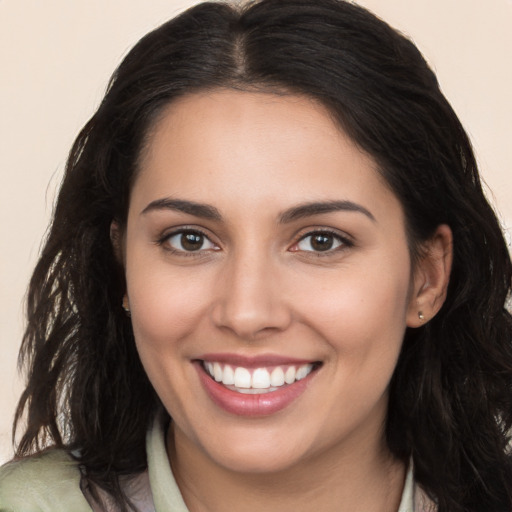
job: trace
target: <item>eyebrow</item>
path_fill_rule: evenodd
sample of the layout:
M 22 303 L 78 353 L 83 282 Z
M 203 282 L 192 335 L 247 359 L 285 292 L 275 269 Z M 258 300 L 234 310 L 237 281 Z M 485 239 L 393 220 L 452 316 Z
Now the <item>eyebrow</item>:
M 182 200 L 167 198 L 163 198 L 150 202 L 141 213 L 145 214 L 152 211 L 165 210 L 173 210 L 188 214 L 201 218 L 218 221 L 222 220 L 222 217 L 218 209 L 209 205 L 186 200 Z
M 313 202 L 300 205 L 287 210 L 280 215 L 279 222 L 282 223 L 288 223 L 307 217 L 340 211 L 355 212 L 362 213 L 375 223 L 377 221 L 371 212 L 362 206 L 354 202 L 345 200 L 339 201 L 333 200 L 335 201 Z
M 334 200 L 332 201 L 314 202 L 302 204 L 291 208 L 280 214 L 279 219 L 279 223 L 286 224 L 303 218 L 340 211 L 353 212 L 362 213 L 375 223 L 377 221 L 369 210 L 358 204 L 351 201 L 343 200 L 342 201 Z M 207 204 L 186 200 L 166 198 L 162 198 L 151 202 L 144 209 L 141 213 L 145 214 L 152 211 L 167 210 L 179 211 L 183 213 L 210 220 L 218 221 L 222 221 L 222 216 L 217 208 Z

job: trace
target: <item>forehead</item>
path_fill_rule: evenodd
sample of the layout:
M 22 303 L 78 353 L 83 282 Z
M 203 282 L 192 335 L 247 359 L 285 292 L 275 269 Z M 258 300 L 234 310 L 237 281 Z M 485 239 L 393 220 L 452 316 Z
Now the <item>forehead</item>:
M 132 197 L 136 201 L 142 196 L 148 201 L 160 197 L 180 195 L 187 199 L 208 203 L 223 203 L 233 206 L 240 200 L 240 205 L 248 209 L 264 206 L 279 198 L 281 203 L 344 199 L 376 204 L 397 200 L 384 182 L 373 159 L 362 151 L 339 127 L 325 107 L 305 96 L 218 90 L 211 92 L 190 94 L 172 103 L 164 110 L 148 135 Z
M 316 100 L 304 95 L 241 91 L 230 89 L 213 90 L 188 94 L 175 100 L 164 109 L 149 131 L 141 160 L 146 163 L 154 156 L 154 150 L 173 143 L 175 150 L 187 140 L 191 143 L 197 142 L 203 146 L 205 153 L 213 148 L 207 145 L 210 141 L 220 150 L 223 145 L 230 146 L 234 152 L 241 139 L 249 137 L 256 143 L 267 143 L 272 140 L 281 145 L 284 152 L 291 145 L 302 140 L 310 141 L 303 149 L 319 149 L 319 142 L 324 141 L 326 150 L 329 145 L 336 144 L 342 135 L 346 142 L 351 141 L 337 125 L 329 111 Z M 297 147 L 293 147 L 293 151 L 297 153 Z M 317 148 L 313 148 L 313 139 Z M 246 152 L 250 148 L 245 144 Z

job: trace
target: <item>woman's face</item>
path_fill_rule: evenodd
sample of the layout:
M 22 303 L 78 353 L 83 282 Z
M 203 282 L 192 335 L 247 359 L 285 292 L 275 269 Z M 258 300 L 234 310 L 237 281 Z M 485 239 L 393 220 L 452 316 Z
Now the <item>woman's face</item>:
M 138 351 L 151 382 L 174 421 L 176 447 L 228 469 L 244 472 L 264 472 L 282 470 L 327 453 L 344 458 L 358 457 L 365 450 L 382 447 L 389 383 L 399 354 L 406 326 L 418 315 L 402 206 L 376 171 L 375 163 L 340 131 L 323 108 L 305 97 L 226 91 L 192 94 L 170 105 L 152 131 L 132 193 L 124 249 L 128 298 Z

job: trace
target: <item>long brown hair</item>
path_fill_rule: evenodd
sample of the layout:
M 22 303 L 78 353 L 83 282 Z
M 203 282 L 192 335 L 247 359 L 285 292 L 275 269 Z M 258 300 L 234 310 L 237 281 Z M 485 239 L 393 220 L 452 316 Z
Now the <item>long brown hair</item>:
M 439 512 L 500 512 L 512 509 L 512 462 L 507 447 L 512 426 L 512 320 L 504 305 L 512 283 L 511 261 L 496 217 L 484 196 L 470 142 L 426 62 L 408 39 L 362 8 L 341 0 L 265 0 L 236 7 L 223 3 L 205 3 L 192 8 L 144 37 L 131 51 L 114 74 L 102 104 L 78 136 L 71 151 L 50 231 L 28 289 L 28 324 L 20 356 L 30 376 L 16 413 L 16 423 L 25 413 L 28 422 L 17 449 L 18 457 L 33 453 L 48 445 L 77 451 L 88 478 L 110 492 L 126 508 L 118 477 L 145 469 L 145 433 L 159 403 L 136 352 L 131 324 L 120 306 L 125 289 L 124 276 L 113 252 L 108 232 L 113 218 L 124 227 L 139 155 L 150 127 L 165 105 L 187 92 L 222 87 L 301 93 L 321 101 L 352 139 L 377 162 L 380 172 L 400 200 L 405 211 L 411 252 L 442 223 L 448 224 L 454 233 L 454 262 L 447 300 L 439 314 L 423 328 L 408 331 L 391 385 L 386 432 L 389 447 L 398 458 L 414 460 L 415 478 L 439 504 Z

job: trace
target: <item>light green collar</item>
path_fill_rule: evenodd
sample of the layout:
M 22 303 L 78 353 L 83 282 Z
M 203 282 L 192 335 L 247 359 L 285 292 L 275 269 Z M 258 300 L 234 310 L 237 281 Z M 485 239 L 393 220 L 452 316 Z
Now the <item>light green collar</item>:
M 164 422 L 160 414 L 155 420 L 147 435 L 147 453 L 149 477 L 155 508 L 155 512 L 189 512 L 185 504 L 172 472 L 168 458 L 165 443 L 165 439 Z M 413 478 L 412 462 L 408 470 L 401 501 L 398 512 L 421 512 L 432 509 L 421 506 L 415 509 L 415 494 L 416 490 Z M 416 499 L 417 504 L 420 500 Z

